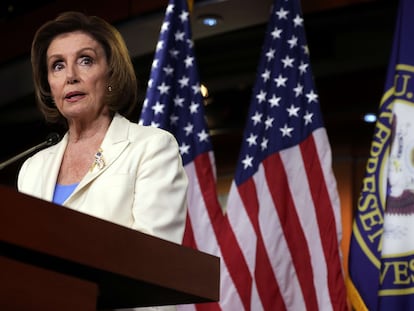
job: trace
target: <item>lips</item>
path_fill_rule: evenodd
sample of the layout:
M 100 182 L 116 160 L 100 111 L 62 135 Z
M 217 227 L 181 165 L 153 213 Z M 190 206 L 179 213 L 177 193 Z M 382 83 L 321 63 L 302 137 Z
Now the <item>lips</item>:
M 65 99 L 67 100 L 74 101 L 78 100 L 84 97 L 85 95 L 84 93 L 76 91 L 72 92 L 70 92 L 65 95 Z

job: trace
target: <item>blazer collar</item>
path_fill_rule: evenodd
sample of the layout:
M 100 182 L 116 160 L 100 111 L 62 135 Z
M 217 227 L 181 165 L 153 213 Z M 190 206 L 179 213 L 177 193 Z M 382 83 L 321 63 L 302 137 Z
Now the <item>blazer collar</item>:
M 119 156 L 128 145 L 130 141 L 128 137 L 131 123 L 124 117 L 117 113 L 116 112 L 101 145 L 103 160 L 105 164 L 100 170 L 96 165 L 93 170 L 88 172 L 80 182 L 74 192 L 68 199 L 68 201 L 78 192 L 82 190 L 87 185 L 105 171 Z M 47 156 L 52 160 L 45 162 L 45 173 L 44 177 L 46 185 L 42 197 L 48 200 L 52 199 L 61 163 L 68 141 L 68 134 L 67 132 L 59 143 L 46 149 L 49 155 Z
M 93 169 L 84 176 L 79 185 L 78 189 L 90 182 L 106 170 L 117 159 L 124 149 L 128 146 L 129 142 L 128 135 L 129 131 L 130 123 L 126 118 L 116 113 L 102 142 L 100 152 L 101 153 L 100 158 L 103 164 L 100 168 L 98 164 L 93 166 Z

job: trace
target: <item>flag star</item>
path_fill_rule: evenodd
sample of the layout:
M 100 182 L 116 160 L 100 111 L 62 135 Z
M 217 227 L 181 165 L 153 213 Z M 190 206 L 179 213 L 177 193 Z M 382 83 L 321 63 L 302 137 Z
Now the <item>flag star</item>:
M 205 131 L 205 129 L 202 130 L 202 131 L 197 134 L 199 138 L 200 143 L 201 142 L 204 141 L 208 141 L 209 134 Z
M 257 140 L 257 135 L 255 135 L 252 133 L 250 133 L 250 136 L 245 140 L 248 142 L 249 146 L 256 145 L 257 145 L 256 138 Z
M 166 85 L 165 82 L 161 82 L 163 83 L 157 87 L 160 92 L 160 94 L 168 94 L 170 87 L 171 86 Z
M 157 127 L 157 129 L 160 125 L 160 124 L 154 121 L 151 121 L 151 122 L 150 126 L 153 127 Z
M 286 86 L 287 78 L 283 77 L 280 73 L 279 76 L 273 80 L 276 82 L 276 86 L 278 87 L 282 86 Z
M 260 90 L 260 93 L 256 95 L 256 97 L 259 103 L 261 103 L 266 100 L 266 94 L 268 93 L 264 92 L 266 91 Z
M 300 109 L 300 107 L 296 107 L 292 104 L 289 108 L 286 109 L 288 113 L 289 116 L 292 117 L 290 116 L 294 116 L 298 117 L 298 112 Z
M 251 157 L 247 155 L 246 155 L 244 159 L 243 158 L 242 162 L 244 166 L 244 169 L 247 169 L 248 167 L 252 167 L 252 165 L 253 157 Z
M 176 106 L 183 107 L 183 102 L 184 104 L 185 99 L 181 97 L 179 97 L 178 93 L 174 99 L 173 99 L 175 107 Z
M 295 28 L 297 26 L 301 26 L 303 25 L 303 21 L 304 21 L 302 17 L 298 15 L 296 15 L 294 19 L 293 18 Z
M 168 31 L 170 24 L 168 21 L 164 21 L 161 27 L 161 33 L 166 32 L 164 31 Z
M 168 66 L 163 68 L 163 69 L 167 76 L 172 75 L 174 71 L 174 70 L 169 64 Z
M 161 104 L 158 100 L 155 105 L 152 106 L 152 110 L 153 110 L 155 115 L 160 114 L 158 113 L 163 113 L 164 106 L 165 105 Z
M 293 67 L 294 58 L 290 58 L 287 54 L 285 58 L 281 60 L 283 64 L 283 68 L 289 67 Z
M 185 33 L 183 32 L 177 31 L 175 34 L 175 40 L 178 41 L 183 41 L 184 39 Z
M 167 6 L 166 13 L 168 15 L 170 14 L 173 13 L 175 5 L 174 4 L 170 4 Z
M 178 80 L 178 84 L 179 83 L 181 88 L 182 88 L 189 85 L 189 78 L 187 76 L 183 76 L 182 78 Z
M 180 152 L 181 155 L 188 154 L 189 152 L 190 146 L 184 143 L 182 143 L 179 148 Z
M 276 26 L 272 32 L 271 31 L 271 36 L 274 38 L 272 39 L 281 38 L 281 33 L 283 32 L 282 30 L 277 28 Z
M 153 86 L 153 79 L 149 79 L 147 84 L 149 89 L 150 88 Z
M 189 14 L 188 12 L 184 11 L 182 11 L 179 17 L 182 22 L 183 22 L 187 21 Z
M 179 117 L 173 114 L 171 114 L 170 119 L 170 124 L 172 125 L 176 125 L 178 120 L 179 120 Z
M 278 106 L 279 106 L 279 103 L 281 99 L 281 97 L 277 97 L 273 94 L 272 98 L 270 99 L 269 100 L 270 105 L 271 107 Z
M 192 48 L 194 44 L 192 40 L 191 39 L 187 39 L 187 44 L 189 48 Z
M 293 88 L 293 90 L 295 93 L 295 97 L 297 97 L 303 94 L 303 87 L 299 82 L 295 88 Z
M 176 58 L 178 57 L 179 53 L 179 51 L 175 49 L 170 49 L 169 52 L 171 56 L 171 57 Z
M 143 104 L 143 109 L 146 109 L 148 105 L 148 98 L 145 98 Z
M 306 96 L 308 99 L 308 103 L 315 102 L 317 102 L 318 96 L 312 89 L 310 92 L 306 94 Z
M 305 74 L 309 65 L 310 64 L 303 63 L 303 61 L 301 61 L 301 63 L 299 67 L 299 70 L 301 74 Z
M 288 16 L 289 11 L 287 11 L 282 8 L 280 10 L 276 12 L 276 16 L 277 15 L 279 19 L 287 19 L 287 14 Z
M 254 125 L 258 125 L 256 124 L 261 123 L 262 114 L 258 112 L 256 112 L 254 116 L 251 117 L 251 118 L 253 121 Z
M 264 81 L 264 82 L 268 82 L 267 81 L 270 77 L 270 72 L 267 68 L 265 71 L 266 72 L 261 73 L 263 74 L 261 75 Z
M 267 149 L 268 143 L 268 139 L 264 138 L 263 139 L 260 145 L 262 150 L 262 151 L 266 149 Z
M 184 61 L 185 63 L 186 68 L 187 68 L 193 65 L 194 58 L 190 56 L 187 56 Z
M 280 128 L 280 130 L 282 133 L 282 137 L 287 136 L 291 137 L 291 133 L 293 130 L 293 128 L 288 127 L 286 123 L 283 128 Z
M 307 45 L 303 45 L 302 48 L 305 54 L 308 55 L 309 55 L 309 49 Z
M 201 88 L 200 84 L 196 83 L 198 84 L 193 85 L 192 87 L 194 94 L 202 93 L 201 92 Z
M 269 116 L 268 116 L 266 120 L 265 121 L 265 129 L 271 128 L 273 125 L 274 118 L 273 118 Z
M 147 88 L 147 109 L 142 108 L 141 117 L 143 125 L 147 125 L 152 122 L 158 122 L 160 127 L 170 131 L 176 138 L 184 165 L 190 163 L 198 154 L 212 150 L 211 140 L 205 117 L 203 101 L 201 93 L 201 83 L 198 76 L 196 58 L 194 52 L 194 42 L 191 37 L 191 24 L 189 12 L 184 1 L 168 7 L 170 13 L 165 16 L 165 20 L 161 27 L 161 32 L 154 56 L 155 60 L 151 69 L 150 79 L 154 80 L 152 88 Z
M 158 59 L 154 58 L 154 59 L 151 66 L 152 68 L 153 69 L 158 67 Z
M 190 108 L 190 113 L 193 114 L 198 112 L 199 104 L 195 103 L 196 102 L 191 102 L 191 104 L 189 108 Z
M 310 124 L 308 123 L 312 123 L 312 121 L 313 113 L 311 113 L 307 111 L 305 115 L 303 117 L 305 121 L 305 125 Z
M 267 60 L 268 62 L 272 60 L 273 59 L 275 54 L 275 50 L 274 49 L 270 49 L 266 54 Z
M 294 28 L 294 24 L 302 23 L 296 20 L 298 7 L 293 1 L 287 0 L 274 1 L 271 26 L 264 41 L 260 63 L 260 69 L 251 100 L 248 121 L 243 132 L 241 151 L 234 176 L 235 187 L 232 187 L 227 206 L 229 212 L 234 208 L 244 208 L 249 212 L 249 204 L 243 206 L 244 201 L 240 204 L 240 193 L 262 203 L 261 194 L 267 191 L 278 192 L 278 184 L 273 182 L 264 173 L 269 157 L 283 157 L 282 169 L 288 170 L 293 166 L 303 165 L 290 155 L 292 149 L 301 148 L 303 140 L 308 138 L 314 130 L 320 128 L 322 119 L 318 116 L 319 110 L 318 104 L 308 105 L 309 97 L 304 96 L 314 87 L 311 77 L 311 65 L 300 67 L 302 56 L 305 62 L 311 63 L 301 49 L 301 45 L 306 43 L 302 33 L 303 27 Z M 165 83 L 171 86 L 167 96 L 161 96 L 156 87 L 163 81 L 155 80 L 153 88 L 149 90 L 150 104 L 154 105 L 158 101 L 166 104 L 165 112 L 179 117 L 177 126 L 168 126 L 177 139 L 183 165 L 191 165 L 208 172 L 215 172 L 213 160 L 206 169 L 198 167 L 197 157 L 204 152 L 210 153 L 212 149 L 210 145 L 212 139 L 208 135 L 208 127 L 205 127 L 204 103 L 200 94 L 193 95 L 194 85 L 202 83 L 198 79 L 196 58 L 189 63 L 185 61 L 187 55 L 194 57 L 187 45 L 187 27 L 182 27 L 186 31 L 186 38 L 179 42 L 165 39 L 163 51 L 155 55 L 167 54 L 167 59 L 161 59 L 152 77 L 165 77 L 164 66 L 171 64 L 175 69 L 173 73 L 174 81 L 169 76 Z M 171 37 L 176 30 L 175 26 L 182 26 L 178 17 L 181 12 L 182 1 L 176 4 L 174 15 L 175 19 L 169 28 Z M 162 128 L 167 128 L 171 119 L 163 115 L 156 117 L 148 107 L 146 111 L 148 118 L 159 119 Z M 190 213 L 194 224 L 202 224 L 194 227 L 202 235 L 205 220 L 210 227 L 213 218 L 199 219 Z M 203 180 L 212 180 L 212 188 L 208 189 L 189 187 L 189 195 L 194 196 L 198 190 L 215 191 L 214 179 L 203 175 Z M 174 60 L 167 52 L 167 43 L 176 45 L 180 52 Z M 189 185 L 206 185 L 196 179 L 200 176 L 189 176 Z M 209 202 L 215 211 L 222 212 L 220 206 L 216 206 L 216 193 L 212 193 L 213 201 Z M 235 218 L 231 224 L 236 229 L 244 224 L 244 219 Z M 174 97 L 178 99 L 185 98 L 182 104 L 185 108 L 166 106 L 175 104 Z M 259 294 L 249 305 L 261 305 Z M 188 77 L 185 84 L 175 81 L 184 75 Z M 286 265 L 291 264 L 291 258 L 281 255 L 280 260 L 287 260 Z M 260 211 L 255 210 L 250 216 L 257 218 L 261 216 Z M 304 203 L 296 200 L 290 207 L 299 210 L 303 206 L 293 206 L 297 203 Z M 264 204 L 258 208 L 275 208 L 270 204 Z M 308 183 L 303 177 L 292 182 Z M 200 206 L 190 204 L 189 208 L 193 211 Z M 304 157 L 311 156 L 315 163 L 315 155 L 308 152 Z M 197 238 L 192 243 L 202 247 Z M 313 124 L 305 125 L 306 120 L 313 120 Z M 239 236 L 240 230 L 236 230 L 236 241 Z M 178 68 L 170 60 L 178 61 Z M 189 112 L 194 106 L 196 113 Z M 224 280 L 230 284 L 234 280 Z M 246 183 L 253 186 L 246 188 Z M 313 111 L 315 117 L 310 116 Z M 321 222 L 320 226 L 327 225 Z M 227 213 L 231 217 L 233 213 Z M 283 30 L 279 30 L 275 25 Z
M 160 41 L 158 41 L 156 46 L 156 50 L 158 53 L 158 51 L 163 49 L 164 43 L 161 39 Z
M 298 40 L 298 38 L 297 37 L 293 35 L 292 38 L 287 41 L 289 45 L 289 46 L 291 49 L 297 46 Z
M 194 126 L 190 123 L 189 122 L 185 128 L 184 126 L 184 130 L 186 134 L 186 136 L 187 136 L 193 133 L 193 130 Z

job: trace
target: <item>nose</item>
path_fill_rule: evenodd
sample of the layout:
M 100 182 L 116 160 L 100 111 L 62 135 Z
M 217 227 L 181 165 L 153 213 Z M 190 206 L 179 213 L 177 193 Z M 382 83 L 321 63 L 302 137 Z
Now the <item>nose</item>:
M 74 84 L 78 82 L 78 80 L 76 78 L 72 77 L 68 77 L 67 80 L 67 84 Z
M 74 66 L 67 66 L 66 70 L 67 76 L 66 81 L 67 79 L 67 84 L 73 84 L 78 82 L 79 81 L 77 75 L 76 67 Z

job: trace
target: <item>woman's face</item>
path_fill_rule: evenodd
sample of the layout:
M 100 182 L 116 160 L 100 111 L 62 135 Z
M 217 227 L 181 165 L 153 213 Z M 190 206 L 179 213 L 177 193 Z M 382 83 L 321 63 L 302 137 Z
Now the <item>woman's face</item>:
M 64 117 L 70 122 L 72 120 L 87 120 L 94 119 L 108 112 L 105 103 L 105 95 L 108 90 L 108 66 L 105 52 L 102 46 L 89 35 L 83 32 L 77 31 L 59 35 L 52 40 L 47 51 L 48 80 L 51 90 L 51 94 L 56 106 Z

